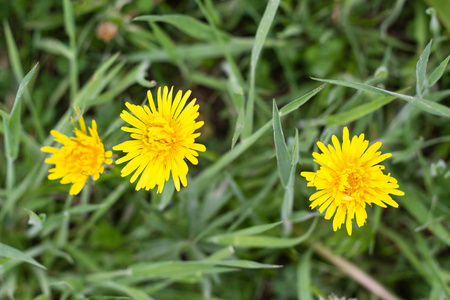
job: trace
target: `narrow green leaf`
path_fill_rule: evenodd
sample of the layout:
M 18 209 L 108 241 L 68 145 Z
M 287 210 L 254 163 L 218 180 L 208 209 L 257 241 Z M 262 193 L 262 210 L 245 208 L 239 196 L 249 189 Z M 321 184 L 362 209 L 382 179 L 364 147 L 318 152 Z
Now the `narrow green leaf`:
M 387 104 L 397 98 L 396 96 L 381 96 L 368 103 L 365 103 L 347 111 L 339 113 L 333 115 L 329 115 L 325 117 L 326 124 L 329 126 L 340 125 L 346 124 L 359 119 L 373 112 Z
M 300 157 L 299 150 L 300 145 L 299 144 L 299 135 L 297 127 L 295 130 L 295 134 L 294 145 L 292 152 L 292 165 L 297 165 L 298 162 Z
M 150 22 L 150 25 L 152 29 L 155 36 L 159 42 L 161 46 L 165 49 L 171 60 L 174 63 L 180 60 L 176 52 L 175 44 L 174 43 L 170 38 L 156 23 Z
M 288 183 L 290 175 L 291 167 L 291 159 L 285 140 L 284 135 L 281 124 L 279 111 L 278 110 L 275 100 L 273 100 L 273 123 L 274 139 L 276 154 L 278 170 L 281 182 L 284 187 L 286 187 Z
M 67 45 L 60 41 L 56 39 L 52 38 L 45 38 L 40 40 L 37 46 L 39 48 L 51 54 L 60 55 L 61 55 L 68 59 L 72 59 L 73 54 L 69 47 Z
M 280 110 L 280 115 L 283 116 L 297 109 L 318 93 L 324 88 L 326 84 L 323 84 L 310 92 L 294 100 L 287 104 L 282 108 Z
M 242 90 L 240 94 L 236 93 L 230 92 L 232 98 L 233 98 L 235 105 L 238 110 L 238 116 L 236 122 L 234 134 L 233 133 L 231 148 L 233 149 L 235 145 L 243 131 L 245 126 L 245 115 L 244 102 L 244 98 Z
M 319 81 L 353 88 L 382 95 L 389 96 L 396 96 L 396 97 L 411 103 L 420 109 L 429 113 L 432 114 L 445 117 L 450 118 L 450 108 L 423 98 L 414 97 L 389 91 L 379 88 L 371 86 L 364 84 L 345 81 L 339 80 L 333 80 L 313 78 L 312 79 Z
M 183 15 L 173 14 L 175 15 L 145 15 L 134 18 L 134 22 L 135 21 L 161 22 L 170 24 L 174 26 L 186 34 L 196 39 L 206 41 L 215 41 L 216 37 L 214 31 L 207 25 L 189 16 Z M 224 32 L 219 32 L 224 39 L 228 37 Z
M 297 299 L 302 300 L 312 300 L 311 285 L 311 263 L 312 249 L 310 248 L 302 257 L 299 264 L 297 268 Z
M 212 242 L 217 243 L 224 239 L 227 239 L 232 238 L 238 236 L 249 236 L 258 234 L 269 230 L 281 224 L 283 222 L 281 221 L 273 223 L 253 226 L 245 229 L 239 230 L 229 233 L 218 235 L 208 238 L 208 240 Z
M 416 91 L 417 95 L 421 96 L 424 88 L 425 87 L 426 71 L 427 66 L 431 48 L 432 40 L 431 40 L 425 48 L 418 61 L 416 65 L 416 81 L 417 79 L 416 87 Z
M 210 260 L 214 261 L 221 260 L 225 259 L 234 254 L 235 252 L 234 248 L 231 246 L 227 246 L 215 252 L 203 260 Z
M 416 233 L 415 238 L 416 236 L 416 242 L 417 247 L 424 259 L 428 268 L 431 272 L 434 282 L 438 282 L 446 295 L 447 298 L 450 298 L 450 288 L 447 284 L 443 273 L 438 263 L 434 257 L 432 257 L 431 252 L 427 245 L 425 240 L 420 233 Z
M 3 116 L 4 120 L 5 130 L 5 148 L 6 156 L 11 159 L 15 160 L 17 158 L 19 150 L 20 133 L 21 121 L 21 100 L 24 93 L 26 87 L 30 81 L 39 63 L 37 63 L 29 73 L 24 77 L 19 86 L 15 99 L 8 123 L 9 124 L 5 124 L 5 116 Z
M 21 62 L 18 49 L 16 44 L 10 27 L 8 22 L 5 19 L 3 22 L 4 30 L 8 52 L 9 60 L 11 63 L 13 71 L 17 81 L 18 83 L 23 77 L 23 71 Z
M 277 11 L 280 1 L 281 0 L 270 0 L 267 5 L 263 16 L 260 22 L 256 33 L 251 55 L 250 68 L 250 87 L 247 100 L 246 111 L 245 125 L 243 133 L 243 138 L 249 137 L 253 131 L 254 113 L 255 91 L 255 82 L 256 68 L 259 57 L 265 42 L 266 38 L 271 26 Z
M 72 4 L 70 0 L 63 0 L 64 20 L 64 24 L 66 33 L 69 37 L 70 39 L 74 39 L 75 35 L 75 24 L 72 6 Z
M 0 257 L 5 257 L 9 258 L 26 262 L 38 267 L 45 269 L 47 269 L 46 268 L 35 260 L 35 259 L 19 250 L 10 246 L 0 243 Z
M 102 287 L 102 289 L 107 289 L 112 290 L 116 292 L 118 292 L 138 300 L 150 300 L 154 299 L 141 290 L 116 282 L 110 281 L 104 281 L 100 282 L 97 282 L 93 285 L 100 287 Z
M 287 185 L 286 185 L 284 194 L 283 199 L 281 211 L 281 218 L 283 221 L 284 235 L 289 236 L 292 231 L 292 223 L 290 219 L 292 215 L 293 210 L 294 192 L 294 181 L 295 177 L 296 165 L 292 165 Z
M 269 236 L 255 235 L 250 236 L 238 235 L 234 235 L 227 237 L 217 238 L 213 241 L 217 244 L 224 245 L 232 245 L 236 247 L 241 247 L 248 248 L 246 247 L 257 248 L 268 248 L 272 249 L 279 248 L 286 248 L 295 246 L 305 241 L 311 234 L 315 228 L 318 218 L 315 218 L 312 224 L 306 233 L 296 238 L 282 238 Z
M 450 59 L 450 54 L 432 73 L 429 77 L 428 80 L 428 86 L 430 87 L 434 85 L 442 76 L 444 73 L 448 63 Z

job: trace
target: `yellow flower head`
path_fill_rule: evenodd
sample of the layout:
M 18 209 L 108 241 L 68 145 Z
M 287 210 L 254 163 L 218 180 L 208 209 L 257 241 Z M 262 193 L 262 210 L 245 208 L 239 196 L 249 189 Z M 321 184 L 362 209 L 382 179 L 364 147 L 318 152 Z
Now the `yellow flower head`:
M 148 98 L 150 107 L 146 105 L 140 106 L 126 103 L 127 107 L 134 115 L 125 110 L 121 113 L 121 118 L 134 127 L 121 127 L 123 131 L 131 133 L 132 140 L 126 141 L 114 147 L 113 150 L 120 150 L 128 154 L 116 161 L 117 164 L 129 161 L 121 172 L 122 178 L 134 172 L 129 182 L 133 183 L 140 175 L 139 181 L 136 186 L 136 190 L 143 188 L 147 190 L 152 189 L 158 184 L 157 192 L 161 193 L 165 183 L 169 178 L 171 173 L 176 190 L 180 191 L 180 181 L 183 186 L 187 186 L 187 179 L 188 167 L 185 158 L 195 165 L 199 162 L 197 161 L 198 151 L 204 152 L 206 149 L 204 145 L 195 143 L 195 138 L 201 135 L 196 130 L 203 126 L 204 121 L 196 122 L 196 119 L 199 115 L 198 111 L 199 105 L 195 104 L 196 98 L 185 105 L 191 93 L 190 89 L 184 94 L 179 90 L 173 100 L 173 86 L 170 91 L 165 86 L 161 95 L 161 88 L 158 89 L 157 100 L 158 108 L 155 107 L 152 95 L 148 90 Z
M 54 140 L 64 145 L 60 149 L 52 147 L 42 147 L 41 151 L 54 154 L 49 158 L 44 161 L 49 164 L 55 164 L 54 168 L 50 169 L 48 179 L 53 180 L 61 178 L 60 184 L 66 184 L 73 183 L 69 193 L 74 196 L 80 192 L 89 176 L 93 176 L 93 180 L 97 180 L 104 170 L 103 164 L 112 164 L 111 156 L 113 152 L 109 151 L 105 152 L 103 144 L 98 134 L 95 120 L 92 121 L 92 128 L 88 128 L 89 136 L 82 115 L 79 120 L 80 129 L 75 127 L 74 131 L 76 136 L 70 138 L 54 130 L 50 132 L 56 139 Z
M 365 208 L 367 204 L 371 205 L 373 203 L 385 208 L 387 204 L 394 207 L 399 206 L 388 194 L 401 196 L 405 194 L 398 189 L 397 180 L 391 176 L 383 174 L 384 166 L 376 165 L 392 155 L 390 153 L 382 154 L 376 151 L 381 147 L 381 142 L 377 142 L 368 148 L 369 142 L 364 139 L 364 135 L 354 136 L 350 142 L 348 129 L 346 126 L 343 130 L 343 139 L 342 148 L 336 136 L 332 135 L 332 144 L 327 147 L 322 142 L 316 142 L 322 153 L 313 153 L 314 161 L 320 165 L 320 169 L 316 172 L 301 172 L 301 176 L 305 177 L 308 182 L 308 186 L 316 187 L 318 191 L 310 197 L 311 208 L 318 206 L 321 213 L 326 210 L 325 219 L 330 219 L 336 211 L 333 222 L 334 232 L 340 227 L 347 218 L 346 226 L 348 234 L 352 235 L 352 220 L 355 216 L 359 228 L 365 224 L 367 216 Z

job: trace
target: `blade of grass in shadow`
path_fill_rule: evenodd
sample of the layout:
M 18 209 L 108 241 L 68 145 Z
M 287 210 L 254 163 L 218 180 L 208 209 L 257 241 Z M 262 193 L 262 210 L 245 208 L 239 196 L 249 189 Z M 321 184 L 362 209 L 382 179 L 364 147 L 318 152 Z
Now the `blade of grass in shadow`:
M 194 182 L 198 190 L 199 194 L 210 185 L 210 178 L 214 178 L 217 174 L 248 149 L 262 136 L 272 127 L 273 120 L 270 120 L 250 136 L 239 143 L 234 149 L 229 151 L 223 155 L 213 164 L 207 168 L 196 177 L 194 178 Z M 290 113 L 298 108 L 322 90 L 325 85 L 322 85 L 299 98 L 292 101 L 283 107 L 280 111 L 280 118 Z
M 425 261 L 425 262 L 433 277 L 433 282 L 439 283 L 447 298 L 450 298 L 450 287 L 446 284 L 446 280 L 438 263 L 435 258 L 432 257 L 431 252 L 427 245 L 425 240 L 420 233 L 416 233 L 415 235 L 417 247 Z
M 376 87 L 364 84 L 339 80 L 320 79 L 316 78 L 312 78 L 312 79 L 323 82 L 349 87 L 356 89 L 387 96 L 394 96 L 401 99 L 411 103 L 420 109 L 429 113 L 432 114 L 445 117 L 450 118 L 450 108 L 423 98 L 414 97 L 389 91 Z
M 167 23 L 172 25 L 186 34 L 196 39 L 207 41 L 216 41 L 216 34 L 212 28 L 202 22 L 199 21 L 190 16 L 174 14 L 175 15 L 145 15 L 134 18 L 134 21 L 138 21 L 159 22 Z M 223 39 L 229 38 L 227 34 L 217 31 Z
M 339 256 L 334 255 L 330 250 L 324 247 L 321 244 L 317 243 L 312 245 L 313 249 L 321 256 L 344 272 L 369 291 L 382 299 L 387 300 L 399 300 L 399 298 L 390 292 L 382 285 L 369 275 L 359 268 L 354 264 L 347 260 Z
M 103 204 L 100 209 L 95 212 L 86 223 L 84 223 L 77 235 L 77 239 L 75 244 L 79 244 L 86 234 L 91 228 L 110 208 L 120 197 L 126 190 L 130 186 L 128 181 L 122 183 L 118 186 L 104 199 Z
M 420 273 L 423 279 L 428 281 L 432 285 L 432 280 L 423 265 L 423 263 L 417 256 L 414 252 L 415 248 L 410 245 L 405 239 L 395 232 L 383 225 L 380 232 L 385 235 L 394 242 L 395 245 L 397 246 L 404 256 L 410 263 L 418 273 Z
M 255 81 L 256 69 L 257 63 L 265 41 L 277 11 L 280 1 L 278 0 L 272 0 L 267 3 L 266 9 L 257 29 L 254 43 L 251 54 L 250 69 L 250 79 L 249 77 L 250 85 L 247 100 L 245 122 L 244 131 L 243 129 L 242 136 L 244 139 L 249 137 L 253 131 L 254 114 L 255 98 Z
M 303 255 L 297 268 L 297 298 L 300 300 L 313 300 L 310 286 L 311 284 L 311 262 L 312 250 L 310 247 Z

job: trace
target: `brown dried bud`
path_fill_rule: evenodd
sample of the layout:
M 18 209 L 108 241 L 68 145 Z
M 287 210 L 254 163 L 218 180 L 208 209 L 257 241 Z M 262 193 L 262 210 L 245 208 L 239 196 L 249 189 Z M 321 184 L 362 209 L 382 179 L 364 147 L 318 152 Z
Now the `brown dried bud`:
M 111 22 L 107 21 L 103 22 L 98 25 L 97 24 L 96 33 L 97 37 L 107 43 L 111 40 L 117 35 L 118 29 L 117 25 Z

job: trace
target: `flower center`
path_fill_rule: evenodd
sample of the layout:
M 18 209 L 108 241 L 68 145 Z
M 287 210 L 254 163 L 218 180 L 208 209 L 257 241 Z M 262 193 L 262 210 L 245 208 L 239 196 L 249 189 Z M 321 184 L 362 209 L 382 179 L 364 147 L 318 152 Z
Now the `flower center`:
M 147 128 L 147 139 L 144 139 L 144 142 L 151 150 L 159 152 L 161 151 L 166 152 L 172 149 L 173 146 L 177 141 L 174 130 L 167 120 L 160 117 L 156 117 L 153 121 Z
M 356 196 L 361 194 L 362 192 L 361 188 L 365 185 L 363 181 L 363 175 L 364 171 L 360 168 L 354 166 L 350 166 L 340 172 L 338 180 L 338 187 L 339 191 L 349 196 L 343 199 L 346 200 L 352 200 Z
M 63 154 L 63 158 L 61 161 L 61 167 L 64 168 L 74 174 L 78 173 L 84 175 L 88 176 L 93 175 L 100 166 L 101 166 L 104 155 L 102 155 L 103 150 L 94 145 L 90 145 L 83 143 L 77 143 L 76 146 L 62 148 L 67 152 Z

